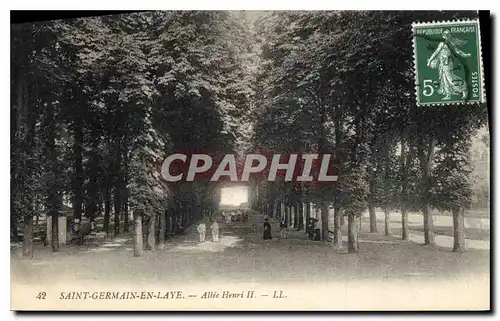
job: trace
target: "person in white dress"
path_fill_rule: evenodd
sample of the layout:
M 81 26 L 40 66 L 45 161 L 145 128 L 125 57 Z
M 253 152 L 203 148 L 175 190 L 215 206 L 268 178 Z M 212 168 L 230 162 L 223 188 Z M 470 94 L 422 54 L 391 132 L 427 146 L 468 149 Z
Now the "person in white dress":
M 213 242 L 219 242 L 219 229 L 220 227 L 218 222 L 216 221 L 218 220 L 214 220 L 214 221 L 211 226 L 211 229 Z
M 197 227 L 197 231 L 199 234 L 200 243 L 205 241 L 206 233 L 206 224 L 203 222 L 201 222 Z

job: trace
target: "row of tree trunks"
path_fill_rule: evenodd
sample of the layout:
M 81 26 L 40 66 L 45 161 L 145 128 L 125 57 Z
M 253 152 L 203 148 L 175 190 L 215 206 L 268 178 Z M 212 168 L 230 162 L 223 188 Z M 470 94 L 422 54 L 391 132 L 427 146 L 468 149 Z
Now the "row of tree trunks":
M 134 241 L 134 256 L 142 256 L 144 250 L 149 251 L 155 251 L 156 248 L 160 250 L 164 248 L 166 235 L 168 232 L 173 230 L 174 221 L 174 217 L 166 211 L 160 215 L 157 216 L 145 217 L 137 212 L 134 212 L 134 233 L 133 237 Z M 159 230 L 156 234 L 156 224 L 159 224 Z M 144 245 L 144 240 L 146 241 L 145 246 Z M 204 214 L 208 215 L 208 212 Z

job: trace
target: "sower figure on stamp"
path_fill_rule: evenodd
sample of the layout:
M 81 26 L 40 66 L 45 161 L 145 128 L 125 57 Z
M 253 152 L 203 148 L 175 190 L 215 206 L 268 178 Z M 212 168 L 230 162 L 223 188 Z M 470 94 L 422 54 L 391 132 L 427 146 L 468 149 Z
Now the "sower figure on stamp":
M 440 42 L 437 48 L 430 57 L 427 62 L 427 66 L 428 66 L 434 69 L 438 68 L 439 84 L 439 88 L 438 93 L 446 96 L 441 100 L 450 100 L 453 95 L 462 95 L 462 100 L 467 98 L 467 83 L 455 73 L 456 63 L 460 59 L 455 55 L 458 55 L 463 58 L 471 57 L 471 54 L 461 51 L 458 47 L 466 43 L 466 41 L 455 38 L 450 35 L 449 30 L 445 30 L 442 37 L 444 41 Z
M 206 233 L 206 224 L 203 222 L 201 222 L 197 227 L 197 231 L 199 234 L 200 243 L 205 241 Z
M 220 227 L 218 222 L 216 221 L 218 220 L 214 220 L 214 221 L 211 226 L 212 238 L 213 242 L 219 242 L 219 229 Z

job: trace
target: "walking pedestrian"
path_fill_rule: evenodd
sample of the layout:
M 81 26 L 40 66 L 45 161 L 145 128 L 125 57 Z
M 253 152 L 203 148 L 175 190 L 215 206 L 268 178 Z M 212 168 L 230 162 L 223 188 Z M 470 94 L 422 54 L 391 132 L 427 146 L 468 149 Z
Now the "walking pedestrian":
M 197 231 L 199 234 L 200 243 L 205 241 L 206 233 L 206 224 L 203 222 L 201 222 L 197 227 Z
M 281 238 L 282 238 L 286 239 L 288 236 L 288 225 L 287 225 L 285 220 L 283 220 L 280 222 L 280 226 Z
M 211 226 L 211 229 L 213 242 L 219 242 L 219 224 L 216 219 L 214 221 Z
M 268 239 L 272 239 L 271 228 L 271 226 L 269 222 L 268 223 L 268 218 L 265 218 L 264 223 L 264 227 L 263 238 L 264 240 Z

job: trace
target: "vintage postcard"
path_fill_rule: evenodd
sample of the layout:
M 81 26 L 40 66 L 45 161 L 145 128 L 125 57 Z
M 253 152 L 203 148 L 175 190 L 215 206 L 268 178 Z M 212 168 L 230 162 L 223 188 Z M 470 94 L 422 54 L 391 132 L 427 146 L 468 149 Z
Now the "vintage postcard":
M 484 60 L 484 25 L 477 11 L 148 11 L 142 12 L 75 17 L 11 24 L 11 196 L 10 229 L 11 310 L 19 311 L 117 311 L 269 310 L 290 311 L 490 311 L 490 140 Z

